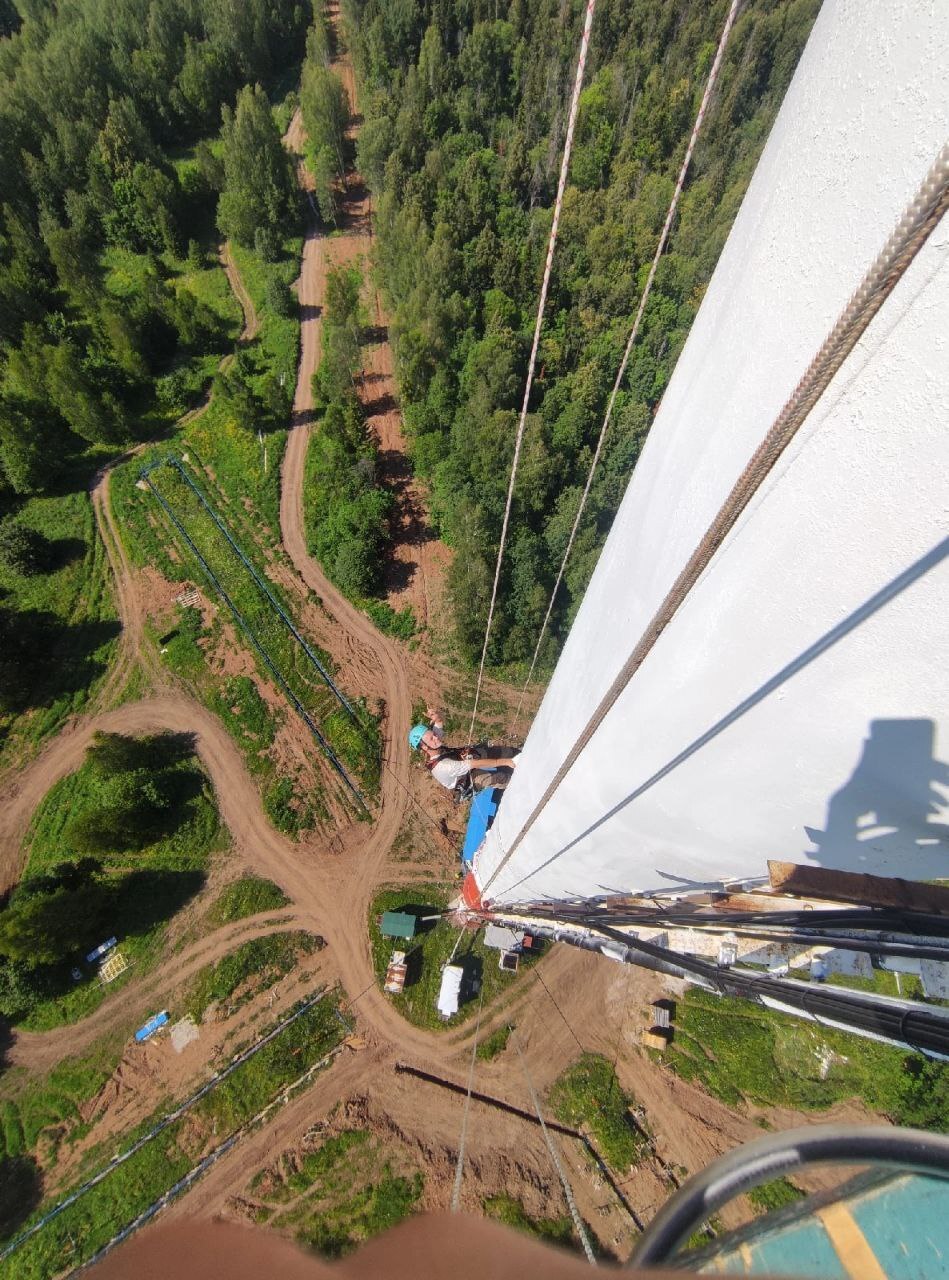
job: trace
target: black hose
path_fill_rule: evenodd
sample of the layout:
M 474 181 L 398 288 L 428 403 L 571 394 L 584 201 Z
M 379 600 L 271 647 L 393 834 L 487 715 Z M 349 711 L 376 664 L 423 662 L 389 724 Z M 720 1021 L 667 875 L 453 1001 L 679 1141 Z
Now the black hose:
M 677 1249 L 698 1227 L 734 1197 L 803 1166 L 832 1163 L 887 1166 L 906 1172 L 949 1178 L 949 1137 L 921 1131 L 884 1126 L 862 1127 L 811 1125 L 763 1137 L 724 1155 L 688 1181 L 657 1214 L 637 1242 L 627 1265 L 640 1266 L 670 1262 Z

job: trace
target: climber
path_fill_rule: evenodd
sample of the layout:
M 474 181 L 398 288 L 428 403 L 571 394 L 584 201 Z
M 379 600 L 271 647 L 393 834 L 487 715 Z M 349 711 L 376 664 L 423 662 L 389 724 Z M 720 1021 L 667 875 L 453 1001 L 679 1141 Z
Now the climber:
M 426 709 L 431 725 L 418 724 L 408 733 L 411 747 L 422 752 L 425 764 L 435 780 L 448 789 L 452 790 L 471 782 L 471 774 L 481 771 L 489 773 L 502 769 L 514 770 L 517 759 L 510 757 L 485 759 L 477 754 L 478 748 L 461 749 L 444 746 L 444 723 L 438 711 L 429 705 Z

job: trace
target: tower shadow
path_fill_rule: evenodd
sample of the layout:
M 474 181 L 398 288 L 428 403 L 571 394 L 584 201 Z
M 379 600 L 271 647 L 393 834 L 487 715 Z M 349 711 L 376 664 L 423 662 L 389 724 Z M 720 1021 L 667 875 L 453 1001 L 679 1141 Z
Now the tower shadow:
M 926 847 L 945 859 L 944 875 L 949 875 L 949 765 L 935 757 L 936 733 L 932 719 L 872 720 L 853 773 L 829 799 L 824 830 L 804 827 L 815 847 L 805 855 L 822 865 L 853 872 L 873 872 L 882 859 L 908 861 Z

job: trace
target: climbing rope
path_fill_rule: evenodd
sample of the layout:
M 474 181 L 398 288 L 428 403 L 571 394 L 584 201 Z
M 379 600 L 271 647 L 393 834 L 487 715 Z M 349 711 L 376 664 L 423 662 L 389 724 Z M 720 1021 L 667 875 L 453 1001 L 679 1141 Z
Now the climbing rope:
M 476 1061 L 476 1056 L 484 996 L 484 984 L 482 984 L 468 1074 L 466 1099 L 464 1106 L 451 1204 L 451 1212 L 455 1213 L 459 1211 L 465 1152 L 467 1130 Z
M 515 483 L 525 426 L 549 284 L 572 148 L 574 134 L 596 0 L 587 0 L 584 24 L 581 36 L 579 54 L 556 197 L 536 318 L 523 400 L 517 430 L 496 565 L 468 737 L 468 746 L 472 743 L 496 601 L 501 568 L 506 542 Z
M 566 567 L 569 560 L 599 462 L 617 398 L 640 328 L 660 260 L 663 254 L 698 137 L 701 131 L 729 37 L 742 0 L 732 0 L 720 38 L 697 115 L 645 285 L 608 402 L 584 488 L 539 634 L 527 677 L 520 694 L 510 731 L 512 738 L 518 723 L 525 697 L 534 672 Z
M 734 485 L 727 498 L 539 800 L 483 888 L 483 896 L 515 852 L 681 606 L 686 597 L 883 304 L 949 207 L 949 142 L 940 151 L 925 178 L 772 425 Z
M 526 1062 L 521 1051 L 519 1043 L 515 1040 L 514 1044 L 536 1113 L 552 1162 L 561 1182 L 569 1210 L 576 1230 L 589 1264 L 594 1267 L 597 1263 L 584 1225 L 576 1206 L 572 1191 L 555 1146 L 545 1123 L 537 1094 Z

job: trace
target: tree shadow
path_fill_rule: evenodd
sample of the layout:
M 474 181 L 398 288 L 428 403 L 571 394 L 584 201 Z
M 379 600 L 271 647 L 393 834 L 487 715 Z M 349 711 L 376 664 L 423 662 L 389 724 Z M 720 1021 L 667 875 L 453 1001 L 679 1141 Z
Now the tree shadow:
M 386 593 L 402 591 L 408 587 L 416 575 L 417 567 L 413 562 L 394 559 L 387 561 L 384 581 Z
M 388 325 L 382 324 L 363 326 L 359 340 L 361 345 L 379 345 L 388 341 L 389 331 Z M 381 378 L 387 376 L 383 374 L 363 375 L 369 378 Z
M 307 321 L 319 319 L 322 315 L 323 311 L 323 307 L 318 304 L 310 304 L 308 303 L 299 305 L 298 312 L 301 323 Z
M 44 1178 L 36 1161 L 32 1156 L 23 1155 L 0 1160 L 0 1240 L 8 1240 L 30 1216 L 42 1201 Z
M 8 1054 L 13 1042 L 14 1037 L 11 1028 L 5 1019 L 0 1018 L 0 1075 L 9 1065 Z
M 120 633 L 121 627 L 117 621 L 105 620 L 69 624 L 47 611 L 31 610 L 15 611 L 0 607 L 0 707 L 13 712 L 47 706 L 60 697 L 88 687 L 106 668 L 106 658 L 98 656 L 100 650 Z
M 143 934 L 172 917 L 200 892 L 206 881 L 206 873 L 199 871 L 172 871 L 151 869 L 130 872 L 122 878 L 115 888 L 114 909 L 115 927 L 113 931 L 119 938 Z
M 362 409 L 366 417 L 380 416 L 393 411 L 397 408 L 397 402 L 395 397 L 390 391 L 363 403 Z
M 49 563 L 51 571 L 55 571 L 83 558 L 87 549 L 87 544 L 83 539 L 75 537 L 66 537 L 53 540 L 50 544 Z

